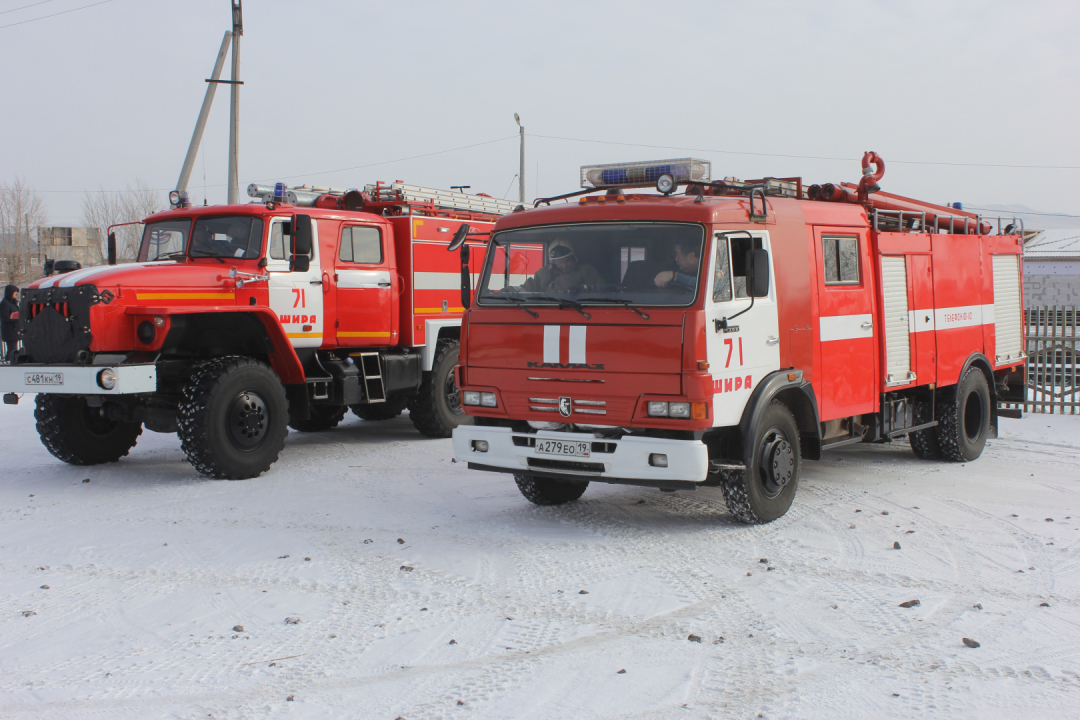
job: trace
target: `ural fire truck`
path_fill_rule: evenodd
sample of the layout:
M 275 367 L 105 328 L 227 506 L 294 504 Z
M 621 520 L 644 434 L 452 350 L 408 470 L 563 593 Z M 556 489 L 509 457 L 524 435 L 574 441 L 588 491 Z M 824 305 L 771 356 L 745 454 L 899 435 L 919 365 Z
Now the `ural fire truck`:
M 584 167 L 581 191 L 538 201 L 535 208 L 506 214 L 494 227 L 474 301 L 463 325 L 459 377 L 465 411 L 476 423 L 453 430 L 454 455 L 473 469 L 512 473 L 524 497 L 540 505 L 556 505 L 578 499 L 591 481 L 682 490 L 720 486 L 731 514 L 747 523 L 772 521 L 789 510 L 798 485 L 801 462 L 843 445 L 908 439 L 916 456 L 951 461 L 974 461 L 997 430 L 998 402 L 1024 399 L 1021 275 L 1022 227 L 1001 227 L 968 212 L 880 192 L 883 160 L 868 152 L 861 182 L 804 186 L 800 178 L 710 181 L 708 162 L 691 159 Z M 631 194 L 626 189 L 653 186 L 661 194 Z
M 189 461 L 202 474 L 217 478 L 253 478 L 268 469 L 282 450 L 288 425 L 299 431 L 324 431 L 337 425 L 348 409 L 366 420 L 389 419 L 409 407 L 413 424 L 428 437 L 446 437 L 464 419 L 454 382 L 461 314 L 457 261 L 445 251 L 454 232 L 466 221 L 480 234 L 515 205 L 485 196 L 434 190 L 398 183 L 368 185 L 363 191 L 302 187 L 290 190 L 280 183 L 273 187 L 249 185 L 250 204 L 192 208 L 174 191 L 172 209 L 147 217 L 137 263 L 115 265 L 115 238 L 110 236 L 110 264 L 42 278 L 22 292 L 19 319 L 25 351 L 12 366 L 0 368 L 0 385 L 7 403 L 18 402 L 18 393 L 37 392 L 35 417 L 42 442 L 59 459 L 77 466 L 115 461 L 129 452 L 143 429 L 178 433 Z

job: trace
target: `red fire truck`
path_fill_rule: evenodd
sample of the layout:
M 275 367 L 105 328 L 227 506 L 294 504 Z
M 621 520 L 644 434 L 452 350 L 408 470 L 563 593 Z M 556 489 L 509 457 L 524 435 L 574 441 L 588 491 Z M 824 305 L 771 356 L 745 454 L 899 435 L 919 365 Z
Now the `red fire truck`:
M 801 462 L 844 444 L 908 439 L 918 457 L 974 461 L 997 428 L 998 402 L 1024 398 L 1021 278 L 1022 227 L 1001 227 L 968 212 L 880 192 L 884 161 L 868 152 L 862 182 L 804 186 L 800 178 L 710 181 L 708 162 L 690 159 L 584 167 L 581 191 L 538 201 L 535 208 L 508 214 L 496 223 L 473 304 L 463 325 L 459 377 L 465 411 L 476 423 L 453 431 L 455 456 L 474 469 L 512 473 L 526 499 L 549 506 L 578 499 L 591 481 L 656 487 L 668 491 L 720 486 L 732 515 L 744 522 L 770 522 L 786 513 L 796 492 Z M 660 194 L 630 194 L 626 189 L 654 185 Z
M 289 425 L 303 432 L 334 428 L 348 409 L 367 420 L 390 419 L 409 407 L 413 424 L 425 435 L 445 438 L 464 419 L 453 377 L 463 307 L 456 298 L 459 281 L 456 259 L 445 251 L 453 234 L 465 220 L 482 236 L 515 204 L 482 196 L 428 189 L 397 182 L 347 191 L 313 187 L 249 186 L 250 204 L 191 208 L 176 191 L 170 199 L 174 208 L 147 218 L 137 263 L 115 265 L 115 239 L 110 237 L 110 264 L 39 279 L 21 293 L 20 326 L 25 350 L 13 365 L 0 368 L 0 385 L 6 403 L 18 402 L 18 393 L 35 392 L 37 428 L 44 444 L 58 459 L 80 465 L 115 461 L 129 452 L 143 429 L 178 433 L 191 465 L 206 476 L 233 479 L 256 477 L 278 459 Z

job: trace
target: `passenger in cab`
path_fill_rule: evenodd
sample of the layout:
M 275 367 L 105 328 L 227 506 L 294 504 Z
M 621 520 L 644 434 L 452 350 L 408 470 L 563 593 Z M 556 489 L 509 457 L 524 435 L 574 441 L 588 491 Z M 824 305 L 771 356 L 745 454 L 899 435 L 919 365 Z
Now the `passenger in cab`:
M 528 292 L 563 293 L 588 287 L 602 285 L 604 281 L 599 272 L 589 264 L 579 263 L 573 248 L 564 241 L 557 240 L 549 248 L 547 253 L 549 265 L 540 269 L 519 288 L 509 288 L 513 290 Z

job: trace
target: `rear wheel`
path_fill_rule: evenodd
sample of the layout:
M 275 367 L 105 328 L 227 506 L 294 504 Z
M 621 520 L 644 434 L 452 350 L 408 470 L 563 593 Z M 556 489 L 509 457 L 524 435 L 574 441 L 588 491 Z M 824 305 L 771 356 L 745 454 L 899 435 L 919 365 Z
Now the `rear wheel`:
M 389 397 L 384 403 L 358 404 L 350 406 L 351 411 L 358 417 L 364 420 L 373 421 L 387 420 L 397 417 L 406 408 L 409 397 L 405 395 Z
M 288 405 L 284 390 L 276 375 L 266 364 L 248 357 L 227 357 L 211 361 L 197 368 L 183 390 L 183 397 L 178 408 L 179 437 L 189 462 L 201 475 L 222 479 L 244 479 L 256 477 L 267 470 L 277 460 L 287 435 Z
M 35 415 L 37 431 L 43 444 L 56 458 L 73 465 L 91 465 L 114 462 L 127 455 L 130 449 L 134 447 L 142 430 L 141 423 L 115 421 L 102 416 L 100 408 L 89 407 L 84 397 L 65 397 L 49 394 L 37 394 L 36 399 Z
M 909 433 L 908 438 L 912 450 L 917 457 L 924 459 L 939 459 L 943 456 L 937 437 L 937 427 L 932 427 Z M 928 422 L 931 418 L 931 403 L 923 401 L 915 403 L 914 414 L 914 421 L 916 425 Z
M 543 506 L 550 506 L 559 505 L 574 501 L 580 498 L 588 487 L 588 481 L 578 482 L 567 482 L 545 478 L 538 478 L 526 473 L 516 473 L 514 477 L 519 490 L 526 499 L 535 504 Z
M 290 416 L 289 426 L 301 432 L 323 432 L 334 428 L 342 421 L 348 408 L 322 405 L 310 405 L 309 410 L 309 416 L 305 421 Z
M 954 398 L 938 404 L 939 424 L 936 436 L 944 458 L 956 462 L 964 462 L 976 459 L 981 455 L 989 435 L 991 416 L 991 401 L 988 382 L 982 371 L 972 366 L 965 373 L 956 387 Z
M 472 418 L 466 416 L 461 406 L 460 391 L 455 382 L 454 369 L 458 362 L 459 352 L 459 344 L 456 339 L 439 341 L 431 373 L 425 373 L 424 381 L 420 389 L 410 400 L 408 406 L 413 424 L 421 434 L 434 438 L 450 438 L 455 427 L 464 424 L 472 424 Z
M 800 450 L 798 429 L 791 411 L 780 402 L 773 400 L 766 409 L 755 434 L 752 457 L 745 459 L 746 469 L 740 472 L 726 472 L 721 485 L 728 509 L 737 520 L 746 523 L 764 523 L 773 521 L 786 513 L 791 505 L 797 489 L 800 465 Z

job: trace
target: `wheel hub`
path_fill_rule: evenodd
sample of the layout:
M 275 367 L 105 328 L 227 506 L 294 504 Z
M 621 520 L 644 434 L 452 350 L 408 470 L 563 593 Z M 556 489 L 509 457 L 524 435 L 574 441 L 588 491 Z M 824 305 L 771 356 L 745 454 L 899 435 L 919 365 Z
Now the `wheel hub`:
M 452 414 L 462 414 L 460 392 L 455 383 L 454 377 L 454 373 L 450 371 L 447 375 L 445 382 L 444 390 L 447 406 L 449 410 Z
M 258 394 L 249 391 L 239 393 L 229 406 L 227 425 L 229 439 L 236 447 L 242 450 L 250 450 L 259 445 L 266 435 L 268 427 L 268 415 L 265 402 Z
M 767 433 L 762 445 L 761 455 L 759 459 L 759 468 L 765 494 L 771 498 L 777 496 L 787 485 L 793 477 L 795 470 L 795 462 L 794 449 L 779 429 L 774 429 Z

